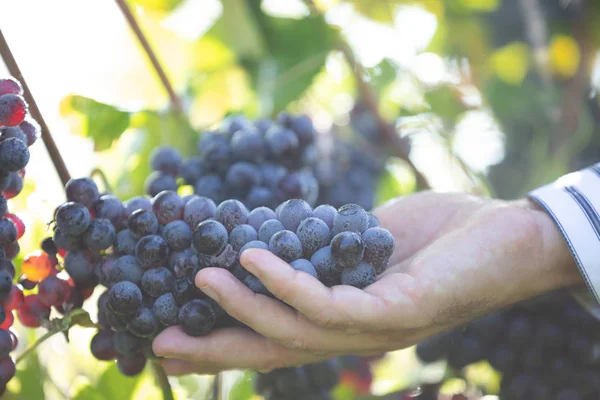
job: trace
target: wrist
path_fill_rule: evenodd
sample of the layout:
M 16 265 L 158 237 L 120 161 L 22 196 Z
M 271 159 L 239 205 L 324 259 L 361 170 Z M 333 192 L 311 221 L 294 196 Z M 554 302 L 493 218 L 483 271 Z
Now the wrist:
M 532 281 L 533 288 L 537 288 L 541 291 L 534 294 L 539 294 L 553 290 L 585 283 L 580 272 L 565 240 L 560 230 L 549 214 L 535 202 L 530 199 L 524 199 L 515 203 L 529 212 L 536 226 L 539 237 L 541 250 L 540 254 L 535 257 L 536 261 L 532 266 L 539 275 L 539 281 L 534 283 Z

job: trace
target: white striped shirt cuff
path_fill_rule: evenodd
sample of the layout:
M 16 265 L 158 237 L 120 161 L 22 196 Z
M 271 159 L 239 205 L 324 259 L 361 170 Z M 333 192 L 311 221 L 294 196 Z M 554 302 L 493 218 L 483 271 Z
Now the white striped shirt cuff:
M 564 176 L 555 182 L 532 191 L 529 196 L 549 213 L 559 228 L 584 278 L 586 284 L 597 301 L 600 303 L 600 164 L 596 164 L 590 168 Z

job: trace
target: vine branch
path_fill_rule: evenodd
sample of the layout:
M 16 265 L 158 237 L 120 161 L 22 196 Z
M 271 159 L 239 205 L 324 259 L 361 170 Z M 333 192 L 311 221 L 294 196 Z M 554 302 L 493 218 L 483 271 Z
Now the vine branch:
M 184 114 L 184 110 L 181 102 L 179 98 L 176 94 L 164 70 L 155 53 L 147 40 L 130 8 L 127 4 L 125 0 L 115 0 L 125 18 L 141 45 L 154 68 L 169 96 L 171 103 L 179 114 Z
M 418 190 L 428 189 L 431 187 L 427 179 L 418 169 L 409 156 L 410 150 L 402 142 L 394 126 L 388 123 L 383 117 L 379 109 L 379 102 L 376 94 L 373 89 L 365 79 L 366 73 L 365 69 L 357 59 L 350 45 L 343 38 L 339 36 L 337 46 L 352 69 L 354 78 L 361 96 L 361 98 L 371 114 L 375 117 L 378 127 L 387 145 L 391 151 L 391 154 L 405 161 L 414 173 Z M 320 11 L 313 0 L 303 0 L 312 13 L 320 14 Z
M 34 352 L 41 344 L 56 334 L 62 331 L 63 330 L 49 330 L 42 336 L 38 339 L 37 338 L 36 342 L 21 353 L 15 360 L 15 364 L 17 364 L 23 360 L 28 356 Z
M 61 181 L 64 186 L 70 179 L 70 175 L 64 161 L 47 125 L 20 69 L 0 28 L 0 54 L 11 75 L 20 81 L 22 85 L 25 99 L 29 105 L 29 109 L 32 116 L 40 125 L 41 129 L 41 137 L 48 152 Z
M 151 360 L 152 367 L 157 385 L 161 388 L 163 400 L 174 400 L 174 398 L 171 386 L 163 367 L 158 359 Z

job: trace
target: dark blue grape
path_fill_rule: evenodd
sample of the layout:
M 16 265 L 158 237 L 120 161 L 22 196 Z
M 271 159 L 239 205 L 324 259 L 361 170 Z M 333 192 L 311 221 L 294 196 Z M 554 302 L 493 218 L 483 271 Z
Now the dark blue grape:
M 105 286 L 111 286 L 122 281 L 128 281 L 140 285 L 144 270 L 135 257 L 131 255 L 123 255 L 115 260 L 113 267 L 108 272 L 105 277 L 106 281 Z
M 195 286 L 192 280 L 188 277 L 184 277 L 180 278 L 177 278 L 174 283 L 172 292 L 175 302 L 179 307 L 190 301 L 194 299 L 203 298 L 207 297 Z
M 199 265 L 199 256 L 193 249 L 189 248 L 182 251 L 171 252 L 168 259 L 168 266 L 174 273 L 178 277 L 185 276 L 191 274 Z
M 173 148 L 164 146 L 159 146 L 152 151 L 150 155 L 150 162 L 151 168 L 155 171 L 159 171 L 169 175 L 176 176 L 178 175 L 181 168 L 182 160 L 181 156 L 177 150 Z
M 326 224 L 331 231 L 333 228 L 334 219 L 336 214 L 337 214 L 337 210 L 333 206 L 329 205 L 321 205 L 313 209 L 312 216 L 321 220 Z
M 277 160 L 293 160 L 298 156 L 300 145 L 297 135 L 291 130 L 275 125 L 268 130 L 265 135 L 265 142 L 270 155 Z
M 70 179 L 65 188 L 68 201 L 76 202 L 82 204 L 87 208 L 91 208 L 96 200 L 100 197 L 98 189 L 93 180 L 89 178 Z
M 199 157 L 193 157 L 183 162 L 181 169 L 180 174 L 186 184 L 193 185 L 205 174 L 207 170 L 202 159 Z
M 142 209 L 138 209 L 132 213 L 128 220 L 128 227 L 131 233 L 138 239 L 144 236 L 154 234 L 158 232 L 159 224 L 157 219 L 155 215 L 150 211 Z
M 122 374 L 126 376 L 131 377 L 138 375 L 144 370 L 147 359 L 143 353 L 139 352 L 131 355 L 122 355 L 117 358 L 117 366 L 119 370 Z
M 173 290 L 175 279 L 171 271 L 164 267 L 158 267 L 160 268 L 155 268 L 145 271 L 141 279 L 141 288 L 145 294 L 153 298 L 157 298 L 163 294 L 169 293 Z
M 163 237 L 156 235 L 148 235 L 141 238 L 136 246 L 135 254 L 136 258 L 142 267 L 147 268 L 154 268 L 166 265 L 169 253 L 169 248 Z
M 354 232 L 361 233 L 365 231 L 369 224 L 369 217 L 366 211 L 361 206 L 354 204 L 347 204 L 339 209 L 334 219 L 334 226 L 333 230 L 334 234 L 342 232 Z
M 137 314 L 130 319 L 127 324 L 127 328 L 130 333 L 137 337 L 144 338 L 150 338 L 156 335 L 159 329 L 159 321 L 151 309 L 146 307 L 142 307 L 137 313 Z
M 64 266 L 69 275 L 78 286 L 85 287 L 93 287 L 96 283 L 95 269 L 96 261 L 92 253 L 86 250 L 74 250 L 68 252 L 64 260 Z
M 313 266 L 311 262 L 305 259 L 299 259 L 291 262 L 290 264 L 295 270 L 304 272 L 318 279 L 318 275 L 316 270 L 314 266 Z
M 30 158 L 30 154 L 26 143 L 20 139 L 12 137 L 14 138 L 7 138 L 0 141 L 0 167 L 3 171 L 16 172 L 26 167 Z
M 231 232 L 229 236 L 229 241 L 234 251 L 239 251 L 243 246 L 252 241 L 256 241 L 258 237 L 257 231 L 251 226 L 247 224 L 243 224 L 235 227 Z
M 179 323 L 186 333 L 191 336 L 202 336 L 208 334 L 213 328 L 216 322 L 215 310 L 209 302 L 199 299 L 194 299 L 181 307 L 179 311 Z
M 394 250 L 395 243 L 394 238 L 388 230 L 376 227 L 374 228 L 370 228 L 363 232 L 361 237 L 364 244 L 364 253 L 363 260 L 378 268 L 387 264 Z
M 76 250 L 82 247 L 82 239 L 81 235 L 73 236 L 75 235 L 68 235 L 58 228 L 56 228 L 54 232 L 53 239 L 54 242 L 58 248 L 68 251 Z
M 116 236 L 116 232 L 114 227 L 110 220 L 106 219 L 93 219 L 89 226 L 83 234 L 83 244 L 89 249 L 96 252 L 107 249 L 114 244 Z
M 123 229 L 117 233 L 114 244 L 113 249 L 117 255 L 135 255 L 135 247 L 137 243 L 137 239 L 133 236 L 129 229 Z
M 226 192 L 225 185 L 221 178 L 217 175 L 213 174 L 208 174 L 203 176 L 196 182 L 194 186 L 194 193 L 200 196 L 209 198 L 216 202 L 220 202 L 226 199 Z
M 273 207 L 277 205 L 278 202 L 277 197 L 272 189 L 262 186 L 253 186 L 250 190 L 246 197 L 245 204 L 250 208 L 255 208 L 261 206 Z
M 376 278 L 375 270 L 373 266 L 363 261 L 361 261 L 357 266 L 349 268 L 344 268 L 341 275 L 341 282 L 343 285 L 347 285 L 356 287 L 360 289 L 366 287 L 375 282 Z
M 378 217 L 371 213 L 368 213 L 369 222 L 368 223 L 368 228 L 371 228 L 380 227 L 380 222 L 378 218 Z
M 170 326 L 178 324 L 179 307 L 176 303 L 172 293 L 165 293 L 157 298 L 154 303 L 153 307 L 153 311 L 160 323 L 166 326 Z
M 305 258 L 309 259 L 318 250 L 328 245 L 331 240 L 331 234 L 329 229 L 325 222 L 317 218 L 310 217 L 303 220 L 298 227 L 296 233 L 302 244 L 303 254 Z
M 109 289 L 108 296 L 108 300 L 107 304 L 110 309 L 117 314 L 122 315 L 131 315 L 136 313 L 142 306 L 143 296 L 141 291 L 137 285 L 131 282 L 124 281 L 115 284 Z
M 216 210 L 216 205 L 214 201 L 209 198 L 194 195 L 186 204 L 184 208 L 184 220 L 194 231 L 199 223 L 214 217 Z
M 94 218 L 102 218 L 110 220 L 117 229 L 122 226 L 126 220 L 125 207 L 119 199 L 112 195 L 103 195 L 94 203 L 92 209 L 94 214 Z
M 258 163 L 264 159 L 266 154 L 266 145 L 262 134 L 253 129 L 249 129 L 245 130 L 241 130 L 234 133 L 231 140 L 231 149 L 234 159 L 240 161 L 249 161 Z
M 253 227 L 257 232 L 264 222 L 268 220 L 277 218 L 275 212 L 271 209 L 267 207 L 257 207 L 248 214 L 248 218 L 247 223 Z
M 259 240 L 268 244 L 270 240 L 274 234 L 285 229 L 283 225 L 279 220 L 275 219 L 270 219 L 272 220 L 265 221 L 261 226 L 258 233 Z
M 248 162 L 241 161 L 232 165 L 228 170 L 226 175 L 225 182 L 234 193 L 240 196 L 246 195 L 251 188 L 257 185 L 261 184 L 261 173 L 258 167 L 253 164 Z
M 231 232 L 236 226 L 247 223 L 248 213 L 249 213 L 246 207 L 239 201 L 230 199 L 220 203 L 215 212 L 215 219 L 223 225 L 227 230 L 227 232 Z
M 269 250 L 274 254 L 285 261 L 290 262 L 302 258 L 302 244 L 299 238 L 294 232 L 288 230 L 284 230 L 276 233 L 272 236 L 269 242 Z
M 145 192 L 151 196 L 155 196 L 159 193 L 166 190 L 171 191 L 176 191 L 178 186 L 175 178 L 172 176 L 159 171 L 153 171 L 147 178 L 145 182 Z
M 125 331 L 117 331 L 113 337 L 114 342 L 114 346 L 118 353 L 122 355 L 132 355 L 140 352 L 145 343 L 144 340 L 135 336 L 129 332 Z
M 228 233 L 225 227 L 217 221 L 212 220 L 208 220 L 199 224 L 193 234 L 192 245 L 200 253 L 210 255 L 217 255 L 223 251 L 228 242 Z
M 314 253 L 310 260 L 317 272 L 320 281 L 327 286 L 333 286 L 341 283 L 341 278 L 342 268 L 336 264 L 332 254 L 330 245 L 320 249 Z
M 362 261 L 364 252 L 364 244 L 359 233 L 354 232 L 343 232 L 335 235 L 331 242 L 331 252 L 336 263 L 343 268 L 351 268 L 357 265 Z
M 281 205 L 277 214 L 285 229 L 295 232 L 302 221 L 312 216 L 312 210 L 310 206 L 306 201 L 299 199 L 292 199 L 285 202 Z
M 91 222 L 91 216 L 88 209 L 84 206 L 78 203 L 72 202 L 68 202 L 61 205 L 57 210 L 55 216 L 56 225 L 61 231 L 68 235 L 78 235 L 82 233 L 87 229 Z
M 130 217 L 135 211 L 140 210 L 145 210 L 151 212 L 152 210 L 152 206 L 151 199 L 146 196 L 137 196 L 127 200 L 124 204 L 126 217 Z
M 183 250 L 190 247 L 192 239 L 192 230 L 185 222 L 180 220 L 176 220 L 168 223 L 162 230 L 162 235 L 171 249 L 175 251 Z

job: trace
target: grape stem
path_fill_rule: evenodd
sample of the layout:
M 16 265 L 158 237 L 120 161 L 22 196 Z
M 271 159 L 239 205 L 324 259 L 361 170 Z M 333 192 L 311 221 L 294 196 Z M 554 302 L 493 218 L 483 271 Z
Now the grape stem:
M 15 364 L 17 364 L 23 360 L 28 356 L 34 352 L 41 344 L 56 334 L 62 331 L 63 330 L 52 330 L 48 331 L 42 336 L 36 340 L 36 342 L 21 353 L 15 360 Z
M 176 94 L 162 66 L 144 34 L 141 29 L 139 24 L 125 0 L 116 0 L 116 2 L 129 25 L 140 43 L 168 94 L 172 104 L 178 113 L 182 115 L 185 113 L 181 102 L 179 98 Z
M 64 186 L 71 178 L 65 163 L 46 123 L 36 102 L 27 84 L 4 36 L 0 28 L 0 54 L 11 75 L 15 78 L 19 80 L 23 88 L 24 97 L 29 105 L 29 109 L 32 116 L 40 125 L 41 129 L 41 137 L 48 152 L 61 181 Z
M 416 166 L 410 158 L 410 152 L 409 147 L 405 146 L 398 134 L 395 127 L 387 122 L 380 113 L 377 96 L 372 88 L 364 78 L 367 75 L 365 69 L 357 59 L 350 45 L 338 34 L 337 47 L 351 67 L 362 100 L 371 114 L 375 117 L 378 127 L 391 151 L 392 155 L 396 156 L 406 162 L 415 175 L 417 189 L 422 190 L 430 189 L 431 187 L 426 177 Z M 303 0 L 310 10 L 315 13 L 320 14 L 320 11 L 313 0 Z
M 164 400 L 174 400 L 174 398 L 171 386 L 167 376 L 162 365 L 158 359 L 155 359 L 151 361 L 153 371 L 155 376 L 156 384 L 160 387 L 162 394 Z

